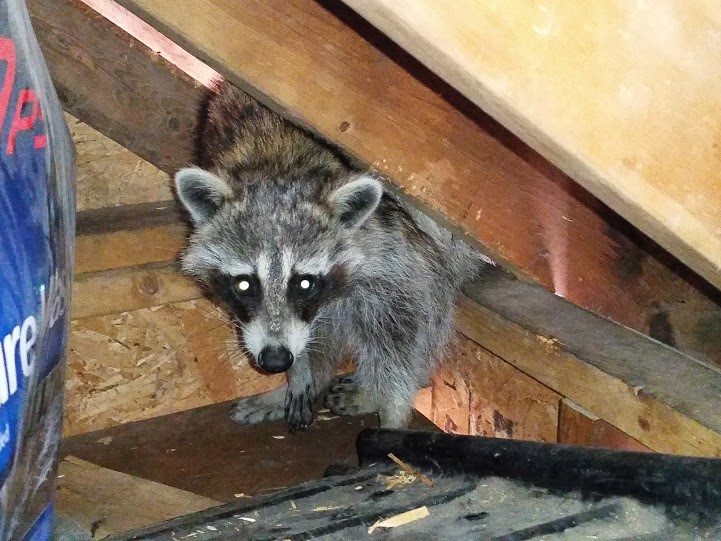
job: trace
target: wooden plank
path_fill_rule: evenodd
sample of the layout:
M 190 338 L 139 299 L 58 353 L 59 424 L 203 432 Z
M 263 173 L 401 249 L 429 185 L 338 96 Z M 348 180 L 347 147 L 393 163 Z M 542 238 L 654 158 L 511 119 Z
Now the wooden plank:
M 122 30 L 79 0 L 31 0 L 27 3 L 34 28 L 64 109 L 167 173 L 174 173 L 179 161 L 187 163 L 193 154 L 195 116 L 187 114 L 203 99 L 204 87 L 146 47 L 132 39 Z
M 645 333 L 657 332 L 659 319 L 670 321 L 674 345 L 721 365 L 721 320 L 719 301 L 702 280 L 678 271 L 679 264 L 622 221 L 591 196 L 388 41 L 349 10 L 337 4 L 321 4 L 308 0 L 246 0 L 241 4 L 223 0 L 196 0 L 184 4 L 184 10 L 168 10 L 163 0 L 123 0 L 126 5 L 275 109 L 283 111 L 377 168 L 398 187 L 440 219 L 448 221 L 482 242 L 491 256 L 575 302 Z M 151 140 L 128 138 L 122 143 L 142 155 L 148 155 L 139 146 L 150 144 L 175 149 L 173 166 L 180 167 L 193 159 L 187 148 L 177 144 L 177 133 L 159 129 Z M 146 100 L 147 85 L 124 85 L 116 81 L 116 95 L 130 94 L 116 106 Z M 155 53 L 127 37 L 112 43 L 127 43 L 131 57 L 144 50 L 149 56 Z M 186 100 L 185 109 L 183 123 L 194 121 L 197 102 Z M 138 111 L 128 110 L 113 117 L 119 122 L 131 123 Z M 191 85 L 183 76 L 162 84 L 183 87 Z M 99 67 L 108 61 L 102 50 L 92 58 Z M 94 34 L 102 34 L 104 26 L 90 25 Z M 167 90 L 172 94 L 189 93 L 187 89 Z M 116 59 L 104 69 L 115 70 Z M 153 65 L 163 71 L 162 62 Z
M 467 293 L 473 300 L 461 299 L 458 321 L 459 331 L 551 389 L 604 419 L 644 445 L 656 451 L 692 455 L 721 456 L 721 372 L 629 329 L 588 312 L 533 285 L 498 276 L 468 288 Z
M 73 456 L 67 456 L 60 462 L 56 496 L 56 512 L 73 520 L 94 538 L 100 538 L 134 529 L 144 527 L 186 514 L 203 510 L 223 503 L 203 496 L 101 467 Z
M 649 451 L 651 450 L 607 422 L 568 400 L 563 400 L 560 407 L 558 438 L 559 443 L 619 449 L 635 451 Z
M 113 206 L 108 205 L 104 207 L 84 210 L 77 213 L 76 224 L 77 235 L 103 233 L 148 227 L 184 223 L 184 217 L 175 201 L 167 200 L 155 200 L 155 201 L 137 204 Z
M 580 3 L 575 0 L 487 2 L 464 0 L 454 3 L 454 10 L 435 0 L 343 0 L 454 87 L 715 286 L 721 288 L 721 165 L 718 136 L 721 129 L 721 97 L 717 91 L 721 81 L 721 51 L 714 38 L 721 30 L 721 8 L 713 1 L 670 0 L 662 4 L 612 3 L 601 0 Z
M 151 265 L 76 275 L 74 279 L 71 312 L 73 318 L 112 314 L 187 300 L 197 299 L 202 295 L 197 285 L 189 278 L 179 273 L 175 265 L 164 263 L 155 266 Z
M 133 231 L 119 231 L 76 236 L 75 273 L 91 273 L 126 267 L 169 261 L 175 259 L 180 251 L 187 243 L 187 232 L 181 223 L 168 226 L 147 227 Z
M 268 391 L 284 382 L 284 376 L 266 376 L 254 370 L 235 342 L 233 334 L 220 310 L 204 299 L 175 303 L 120 314 L 76 319 L 71 323 L 67 372 L 67 389 L 64 432 L 66 436 L 96 430 Z

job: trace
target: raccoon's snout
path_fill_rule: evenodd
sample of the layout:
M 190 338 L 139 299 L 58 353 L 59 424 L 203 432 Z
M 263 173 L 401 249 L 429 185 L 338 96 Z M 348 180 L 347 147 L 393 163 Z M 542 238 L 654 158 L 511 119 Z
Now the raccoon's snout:
M 258 364 L 264 371 L 271 373 L 281 373 L 287 371 L 293 363 L 293 355 L 286 347 L 280 346 L 268 346 L 263 348 L 257 358 Z

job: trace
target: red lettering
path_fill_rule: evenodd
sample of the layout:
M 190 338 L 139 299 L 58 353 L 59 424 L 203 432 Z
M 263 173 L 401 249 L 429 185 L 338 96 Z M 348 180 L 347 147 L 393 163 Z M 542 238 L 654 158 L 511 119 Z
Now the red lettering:
M 6 153 L 9 155 L 14 153 L 16 140 L 18 133 L 32 129 L 38 119 L 42 119 L 42 115 L 38 98 L 34 91 L 30 89 L 25 89 L 20 92 L 18 98 L 14 116 L 10 130 Z M 46 140 L 44 136 L 34 138 L 34 148 L 41 148 L 45 146 Z M 32 108 L 29 116 L 21 116 L 25 104 L 32 104 Z
M 4 78 L 0 92 L 0 129 L 1 129 L 5 119 L 13 87 L 16 71 L 16 57 L 15 46 L 12 40 L 6 37 L 0 37 L 0 61 L 6 61 L 7 65 Z

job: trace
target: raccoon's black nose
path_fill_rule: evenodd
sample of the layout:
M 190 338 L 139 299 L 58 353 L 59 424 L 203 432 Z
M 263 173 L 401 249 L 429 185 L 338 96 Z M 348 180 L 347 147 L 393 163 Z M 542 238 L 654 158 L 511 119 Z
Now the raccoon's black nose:
M 293 362 L 293 355 L 286 347 L 280 346 L 269 346 L 262 349 L 257 360 L 260 367 L 264 370 L 270 373 L 281 373 L 289 369 Z

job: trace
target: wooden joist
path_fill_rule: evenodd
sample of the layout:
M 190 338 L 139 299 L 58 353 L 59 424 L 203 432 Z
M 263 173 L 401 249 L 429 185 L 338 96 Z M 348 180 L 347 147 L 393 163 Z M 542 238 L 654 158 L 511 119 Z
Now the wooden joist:
M 163 0 L 123 0 L 126 5 L 271 106 L 285 112 L 377 168 L 414 199 L 482 241 L 494 257 L 579 304 L 640 331 L 674 343 L 679 348 L 721 364 L 721 318 L 721 308 L 697 281 L 673 270 L 679 265 L 631 229 L 573 182 L 382 37 L 349 10 L 307 0 L 245 0 L 241 5 L 223 0 L 192 0 L 181 10 L 169 10 Z M 192 161 L 192 130 L 203 89 L 146 46 L 100 18 L 78 0 L 30 0 L 29 5 L 44 50 L 66 108 L 168 173 Z
M 535 286 L 503 276 L 496 276 L 474 284 L 466 290 L 468 297 L 461 300 L 458 327 L 462 333 L 533 378 L 613 425 L 647 447 L 660 452 L 721 457 L 721 370 L 701 363 L 673 349 L 622 326 L 586 311 Z
M 721 157 L 719 135 L 721 128 L 721 50 L 715 37 L 721 32 L 721 9 L 717 3 L 679 0 L 646 4 L 567 0 L 528 2 L 517 0 L 494 3 L 465 0 L 454 2 L 453 9 L 435 0 L 343 0 L 446 81 L 714 285 L 721 290 Z

